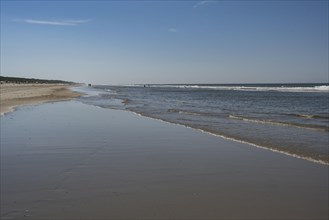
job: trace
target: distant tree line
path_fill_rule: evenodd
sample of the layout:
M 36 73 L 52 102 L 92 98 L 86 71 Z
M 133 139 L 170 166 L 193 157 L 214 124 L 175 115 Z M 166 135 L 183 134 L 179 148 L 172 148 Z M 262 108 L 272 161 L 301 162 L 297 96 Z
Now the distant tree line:
M 28 78 L 10 77 L 0 76 L 0 82 L 3 83 L 16 83 L 21 84 L 28 83 L 45 84 L 76 84 L 73 82 L 71 82 L 59 80 L 50 80 L 40 79 Z

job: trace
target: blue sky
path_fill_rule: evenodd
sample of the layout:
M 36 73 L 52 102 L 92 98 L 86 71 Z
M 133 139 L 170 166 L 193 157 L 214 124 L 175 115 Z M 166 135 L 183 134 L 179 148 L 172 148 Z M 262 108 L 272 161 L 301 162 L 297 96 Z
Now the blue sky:
M 67 80 L 97 84 L 167 83 L 277 83 L 300 82 L 328 82 L 328 1 L 5 1 L 1 0 L 1 75 Z

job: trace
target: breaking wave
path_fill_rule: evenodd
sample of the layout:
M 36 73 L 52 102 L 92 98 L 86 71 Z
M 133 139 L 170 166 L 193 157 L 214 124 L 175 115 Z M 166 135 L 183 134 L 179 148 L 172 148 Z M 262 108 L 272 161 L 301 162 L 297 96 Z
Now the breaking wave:
M 203 89 L 222 90 L 226 90 L 249 91 L 262 91 L 266 92 L 270 91 L 277 92 L 329 92 L 329 85 L 288 85 L 284 86 L 280 85 L 260 85 L 262 84 L 256 85 L 216 85 L 218 84 L 210 85 L 212 84 L 206 85 L 187 85 L 183 84 L 179 85 L 174 84 L 158 85 L 154 84 L 146 85 L 147 86 L 143 85 L 137 84 L 139 85 L 127 85 L 125 86 L 138 87 L 142 87 L 163 88 L 167 88 L 190 89 Z

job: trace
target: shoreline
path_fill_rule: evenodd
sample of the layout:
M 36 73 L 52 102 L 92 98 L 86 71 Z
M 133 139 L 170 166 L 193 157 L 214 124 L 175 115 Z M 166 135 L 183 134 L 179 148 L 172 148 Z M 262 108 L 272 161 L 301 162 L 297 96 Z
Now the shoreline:
M 131 112 L 141 117 L 143 117 L 167 123 L 174 125 L 178 125 L 187 128 L 195 130 L 206 134 L 224 139 L 230 141 L 247 145 L 251 147 L 257 147 L 255 148 L 266 150 L 275 153 L 283 154 L 284 155 L 295 158 L 314 163 L 326 166 L 329 166 L 329 162 L 322 160 L 317 160 L 310 157 L 302 156 L 284 151 L 275 149 L 273 148 L 266 147 L 249 142 L 229 137 L 228 137 L 224 135 L 214 133 L 200 128 L 196 128 L 194 127 L 168 121 L 166 121 L 162 119 L 149 116 L 143 114 L 128 110 L 124 110 L 124 111 Z
M 35 84 L 37 83 L 25 84 L 5 83 L 0 85 L 0 110 L 1 116 L 7 113 L 14 111 L 18 107 L 26 105 L 32 105 L 44 103 L 48 102 L 63 101 L 69 100 L 83 95 L 83 94 L 71 90 L 72 85 L 58 84 Z

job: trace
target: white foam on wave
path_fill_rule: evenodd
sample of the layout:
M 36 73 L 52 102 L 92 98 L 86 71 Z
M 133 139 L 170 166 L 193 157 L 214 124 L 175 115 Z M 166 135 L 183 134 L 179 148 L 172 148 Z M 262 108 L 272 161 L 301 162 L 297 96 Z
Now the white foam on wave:
M 230 115 L 229 114 L 229 118 L 243 121 L 248 122 L 261 124 L 265 124 L 281 126 L 286 126 L 298 128 L 311 130 L 320 131 L 327 131 L 327 128 L 321 127 L 320 126 L 314 127 L 310 127 L 310 125 L 306 126 L 308 125 L 295 124 L 286 122 L 282 122 L 269 120 L 265 120 L 248 118 L 240 116 Z M 313 117 L 307 116 L 307 118 L 311 118 Z
M 174 85 L 166 84 L 168 85 L 162 84 L 164 85 L 149 85 L 146 87 L 161 88 L 169 88 L 190 89 L 203 89 L 224 90 L 228 90 L 249 91 L 268 91 L 289 92 L 329 92 L 329 86 L 327 85 L 311 86 L 246 86 L 248 85 L 243 86 L 238 85 L 234 86 L 216 85 Z M 144 87 L 144 85 L 127 85 L 125 86 L 134 87 Z

